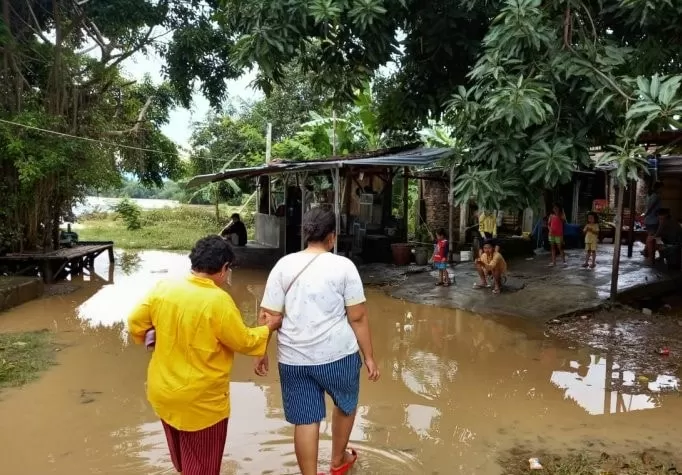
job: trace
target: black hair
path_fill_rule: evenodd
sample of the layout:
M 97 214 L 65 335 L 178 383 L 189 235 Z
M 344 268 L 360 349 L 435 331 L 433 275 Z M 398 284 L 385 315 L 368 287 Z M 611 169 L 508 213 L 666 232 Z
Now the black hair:
M 563 207 L 558 202 L 554 202 L 556 203 L 553 203 L 552 208 L 556 207 L 561 212 L 563 211 Z
M 240 215 L 238 213 L 234 213 L 231 215 L 231 219 L 234 220 L 240 220 Z
M 444 228 L 438 228 L 436 232 L 436 236 L 447 236 L 446 232 Z
M 599 222 L 599 217 L 598 213 L 594 212 L 595 211 L 591 211 L 587 213 L 587 218 L 589 218 L 589 216 L 593 216 L 594 217 L 594 221 L 597 225 Z M 588 220 L 589 222 L 589 219 Z
M 216 235 L 211 235 L 198 240 L 191 251 L 189 256 L 193 271 L 209 274 L 216 274 L 220 272 L 226 264 L 233 264 L 235 255 L 230 244 L 223 237 Z
M 336 231 L 336 217 L 334 212 L 324 207 L 315 207 L 310 210 L 303 216 L 302 223 L 302 229 L 305 241 L 309 243 L 316 243 L 324 241 L 328 235 Z
M 493 240 L 491 239 L 487 239 L 485 240 L 484 241 L 482 247 L 489 245 L 494 248 L 495 246 L 495 244 Z
M 663 216 L 670 217 L 671 213 L 670 214 L 670 209 L 666 208 L 660 208 L 657 213 L 658 216 Z

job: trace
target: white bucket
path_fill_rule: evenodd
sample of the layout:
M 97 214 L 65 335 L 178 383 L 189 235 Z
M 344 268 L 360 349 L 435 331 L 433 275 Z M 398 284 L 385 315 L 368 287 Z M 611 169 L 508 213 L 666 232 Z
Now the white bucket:
M 471 260 L 471 251 L 460 251 L 460 261 L 462 262 L 466 262 Z

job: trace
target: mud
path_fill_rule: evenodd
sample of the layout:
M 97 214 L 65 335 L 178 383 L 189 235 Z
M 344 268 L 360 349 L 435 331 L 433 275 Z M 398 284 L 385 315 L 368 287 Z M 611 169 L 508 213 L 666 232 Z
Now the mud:
M 414 304 L 388 297 L 383 291 L 369 289 L 368 302 L 377 358 L 384 376 L 376 385 L 363 381 L 357 423 L 350 439 L 361 455 L 355 474 L 501 474 L 500 457 L 515 447 L 546 453 L 604 449 L 625 454 L 652 446 L 671 453 L 682 444 L 682 435 L 671 422 L 682 417 L 682 400 L 676 394 L 639 388 L 615 389 L 610 383 L 615 373 L 625 374 L 629 369 L 611 347 L 599 352 L 552 337 L 544 328 L 508 317 L 503 322 L 465 311 Z M 111 285 L 96 277 L 71 282 L 73 292 L 58 292 L 0 314 L 0 332 L 49 328 L 63 349 L 57 356 L 58 365 L 46 372 L 37 382 L 0 393 L 0 455 L 3 474 L 173 474 L 161 427 L 145 400 L 144 386 L 148 352 L 127 344 L 123 321 L 134 304 L 158 279 L 186 273 L 189 262 L 184 255 L 165 252 L 143 252 L 125 259 L 125 269 L 116 267 Z M 222 474 L 297 474 L 292 443 L 293 430 L 283 419 L 280 390 L 276 371 L 263 380 L 251 374 L 251 358 L 237 357 L 232 380 L 232 414 Z M 254 321 L 265 273 L 235 270 L 231 292 L 247 321 Z M 330 453 L 330 426 L 322 423 L 321 461 Z M 96 262 L 98 275 L 107 275 L 109 265 L 104 258 Z M 675 377 L 662 368 L 652 379 Z

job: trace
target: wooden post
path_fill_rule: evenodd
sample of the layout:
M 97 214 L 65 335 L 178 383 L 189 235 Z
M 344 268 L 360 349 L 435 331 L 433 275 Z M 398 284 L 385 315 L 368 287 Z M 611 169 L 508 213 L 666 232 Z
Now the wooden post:
M 305 239 L 303 231 L 302 221 L 305 214 L 305 208 L 306 202 L 305 204 L 306 193 L 305 182 L 306 184 L 307 173 L 302 173 L 300 182 L 299 180 L 299 185 L 301 192 L 301 213 L 300 236 L 300 240 L 301 250 L 305 250 Z
M 627 251 L 628 258 L 632 258 L 633 254 L 634 234 L 635 215 L 636 199 L 636 192 L 637 182 L 633 180 L 630 185 L 629 201 L 630 217 L 628 236 L 628 253 Z
M 454 224 L 454 219 L 453 215 L 454 211 L 454 175 L 456 163 L 452 163 L 454 164 L 450 167 L 449 176 L 448 200 L 449 216 L 448 242 L 450 243 L 450 251 L 448 257 L 450 261 L 453 254 L 453 249 L 452 242 L 453 244 Z
M 351 204 L 352 182 L 352 169 L 347 166 L 345 176 L 345 185 L 346 189 L 344 197 L 345 198 L 346 230 L 345 230 L 347 235 L 350 236 L 351 232 Z
M 113 243 L 108 249 L 109 262 L 112 263 L 116 262 L 115 261 L 114 256 Z M 93 267 L 94 265 L 94 258 L 93 260 Z
M 271 157 L 272 135 L 272 124 L 268 122 L 266 132 L 266 158 L 265 156 L 266 165 L 269 165 L 271 161 Z
M 409 196 L 408 197 L 409 179 L 408 175 L 409 173 L 409 168 L 404 166 L 403 173 L 403 214 L 405 234 L 405 242 L 407 242 L 409 233 L 408 228 Z
M 466 232 L 469 214 L 469 207 L 468 203 L 465 205 L 460 205 L 460 212 L 459 235 L 459 244 L 465 244 L 466 240 Z
M 611 285 L 610 290 L 610 299 L 613 303 L 616 301 L 618 289 L 618 279 L 621 249 L 622 223 L 622 219 L 624 195 L 624 186 L 618 186 L 617 205 L 617 210 L 615 218 L 615 227 L 616 225 L 614 240 L 614 245 L 612 267 Z
M 340 168 L 336 167 L 333 172 L 334 190 L 334 201 L 335 223 L 335 230 L 336 238 L 334 244 L 334 253 L 337 254 L 338 252 L 338 239 L 340 228 L 340 187 L 340 178 L 339 169 Z

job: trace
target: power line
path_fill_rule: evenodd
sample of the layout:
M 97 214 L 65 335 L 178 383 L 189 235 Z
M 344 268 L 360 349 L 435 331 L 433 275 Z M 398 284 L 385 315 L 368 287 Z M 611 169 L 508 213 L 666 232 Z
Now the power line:
M 28 129 L 51 134 L 62 137 L 80 140 L 107 145 L 115 147 L 160 154 L 169 155 L 176 155 L 176 153 L 166 152 L 158 150 L 150 149 L 115 143 L 87 137 L 77 136 L 55 131 L 41 128 L 16 122 L 0 119 L 0 123 L 21 127 Z

